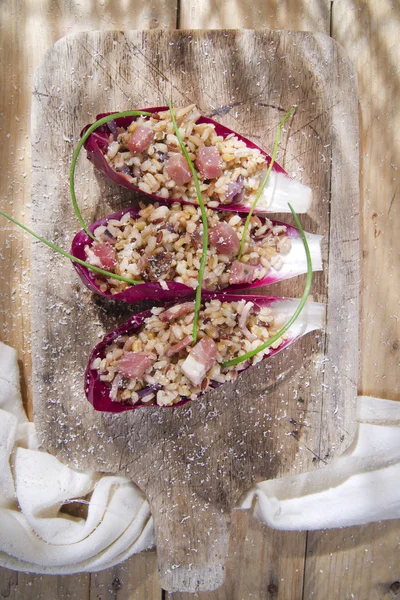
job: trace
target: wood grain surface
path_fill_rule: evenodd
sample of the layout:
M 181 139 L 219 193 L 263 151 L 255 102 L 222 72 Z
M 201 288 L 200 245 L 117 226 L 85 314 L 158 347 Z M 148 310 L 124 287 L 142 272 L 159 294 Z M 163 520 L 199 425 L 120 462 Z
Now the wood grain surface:
M 361 366 L 359 391 L 400 400 L 400 379 L 398 375 L 398 360 L 400 278 L 398 269 L 399 239 L 397 232 L 400 213 L 397 191 L 400 156 L 399 128 L 400 122 L 396 100 L 399 93 L 399 76 L 396 67 L 400 59 L 397 31 L 400 25 L 400 6 L 385 0 L 335 2 L 284 0 L 280 2 L 259 0 L 226 2 L 230 10 L 206 12 L 205 7 L 214 7 L 206 0 L 185 0 L 179 7 L 175 1 L 135 2 L 134 10 L 129 2 L 100 3 L 95 7 L 87 0 L 32 3 L 12 0 L 0 5 L 2 27 L 0 33 L 2 93 L 0 97 L 0 134 L 6 142 L 0 146 L 2 173 L 0 179 L 1 201 L 16 217 L 29 222 L 30 186 L 30 158 L 29 129 L 32 75 L 44 53 L 60 36 L 82 30 L 152 28 L 260 27 L 307 30 L 329 33 L 345 47 L 356 68 L 359 88 L 361 139 L 361 212 L 362 270 L 360 338 Z M 398 555 L 400 540 L 400 523 L 394 521 L 343 530 L 307 533 L 277 532 L 261 526 L 240 510 L 235 514 L 230 543 L 226 582 L 219 590 L 209 593 L 171 595 L 183 600 L 196 597 L 202 600 L 259 598 L 372 599 L 395 599 L 400 578 Z M 157 591 L 157 572 L 154 552 L 133 557 L 121 565 L 100 574 L 60 577 L 22 574 L 2 569 L 0 573 L 0 598 L 24 599 L 49 598 L 119 598 L 161 598 L 161 590 Z M 10 227 L 1 227 L 0 325 L 2 340 L 18 348 L 23 371 L 24 397 L 30 412 L 30 378 L 29 239 Z
M 327 303 L 327 333 L 311 334 L 276 359 L 243 373 L 235 385 L 226 386 L 187 406 L 173 410 L 147 409 L 116 415 L 96 414 L 83 398 L 83 375 L 90 349 L 101 336 L 141 307 L 102 301 L 83 288 L 70 265 L 34 240 L 32 247 L 32 335 L 34 362 L 33 385 L 35 422 L 44 447 L 77 468 L 125 473 L 144 490 L 150 501 L 155 524 L 158 561 L 162 586 L 170 591 L 212 590 L 222 584 L 231 510 L 255 482 L 320 466 L 351 443 L 355 432 L 354 412 L 357 389 L 358 357 L 357 341 L 359 268 L 358 255 L 358 119 L 354 72 L 341 49 L 328 36 L 298 32 L 261 33 L 250 30 L 241 32 L 218 31 L 83 33 L 62 39 L 47 54 L 34 82 L 32 125 L 32 219 L 35 231 L 65 247 L 77 228 L 69 197 L 68 178 L 71 156 L 81 128 L 99 112 L 164 104 L 169 96 L 178 107 L 194 102 L 203 114 L 212 116 L 270 149 L 282 114 L 295 104 L 299 107 L 281 151 L 283 166 L 313 188 L 313 207 L 303 220 L 305 229 L 324 235 L 326 272 L 315 276 L 313 298 Z M 77 181 L 87 223 L 136 201 L 132 195 L 109 183 L 84 160 Z M 305 278 L 272 289 L 271 294 L 300 296 Z M 307 428 L 298 420 L 299 411 L 307 412 Z

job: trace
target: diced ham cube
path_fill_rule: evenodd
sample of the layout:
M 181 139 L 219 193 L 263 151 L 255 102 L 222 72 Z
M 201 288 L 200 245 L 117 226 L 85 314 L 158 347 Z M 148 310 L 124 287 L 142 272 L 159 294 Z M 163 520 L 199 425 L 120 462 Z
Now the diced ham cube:
M 117 372 L 124 376 L 132 379 L 136 379 L 142 376 L 152 365 L 156 361 L 156 356 L 150 353 L 142 353 L 126 352 L 118 362 L 116 368 Z
M 199 149 L 196 162 L 196 166 L 205 179 L 211 179 L 219 177 L 222 173 L 222 161 L 219 152 L 217 148 L 213 146 L 204 146 Z
M 187 183 L 191 180 L 192 176 L 190 169 L 186 160 L 183 155 L 179 153 L 175 153 L 166 161 L 165 166 L 169 177 L 174 180 L 177 185 L 181 186 Z
M 106 242 L 102 243 L 95 244 L 87 250 L 87 256 L 88 262 L 93 265 L 101 268 L 107 270 L 111 270 L 115 268 L 116 262 L 116 253 L 114 247 L 109 243 Z
M 212 368 L 216 361 L 217 349 L 215 342 L 210 337 L 204 337 L 191 349 L 190 353 L 182 365 L 182 370 L 186 376 L 194 385 L 199 386 L 208 370 Z
M 209 234 L 209 242 L 211 246 L 215 247 L 218 252 L 226 255 L 235 254 L 238 252 L 240 245 L 240 240 L 235 230 L 226 222 L 222 222 L 210 229 Z
M 188 336 L 187 336 L 176 344 L 172 346 L 167 350 L 166 355 L 168 357 L 170 357 L 175 354 L 179 352 L 184 348 L 191 344 L 192 340 L 192 336 L 190 335 Z
M 133 153 L 140 153 L 145 151 L 149 147 L 152 142 L 154 138 L 154 133 L 151 128 L 142 126 L 137 126 L 130 138 L 128 142 L 128 146 L 129 150 Z
M 245 284 L 249 284 L 253 282 L 257 279 L 258 274 L 262 268 L 260 265 L 253 266 L 239 261 L 234 261 L 230 268 L 229 283 L 230 285 Z
M 159 319 L 163 322 L 167 322 L 194 311 L 194 302 L 187 302 L 182 304 L 172 306 L 171 308 L 164 311 L 159 315 Z

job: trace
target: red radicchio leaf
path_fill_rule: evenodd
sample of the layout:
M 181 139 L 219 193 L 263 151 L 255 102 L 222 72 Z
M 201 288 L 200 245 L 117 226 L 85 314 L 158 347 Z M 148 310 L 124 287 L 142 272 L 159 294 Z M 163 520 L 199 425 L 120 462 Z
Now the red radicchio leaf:
M 100 295 L 129 303 L 144 300 L 157 300 L 164 301 L 184 297 L 193 293 L 193 288 L 174 281 L 167 281 L 168 290 L 162 288 L 158 282 L 148 282 L 137 285 L 133 285 L 125 290 L 114 295 L 110 291 L 102 292 L 95 281 L 96 274 L 78 263 L 72 263 L 85 285 L 92 291 Z M 297 244 L 295 249 L 283 257 L 284 267 L 279 270 L 271 269 L 263 279 L 247 284 L 230 285 L 222 291 L 227 292 L 254 288 L 278 282 L 307 272 L 307 264 L 299 230 L 295 227 L 278 221 L 272 221 L 273 225 L 285 225 L 287 229 L 287 234 L 292 244 Z M 82 260 L 87 261 L 84 247 L 93 245 L 93 241 L 82 229 L 73 239 L 71 247 L 71 254 Z M 93 233 L 100 225 L 106 225 L 111 219 L 120 220 L 128 211 L 135 219 L 138 215 L 140 208 L 132 208 L 119 211 L 111 215 L 102 218 L 90 225 L 89 230 Z M 312 234 L 307 234 L 313 255 L 313 271 L 322 269 L 320 249 L 320 237 Z
M 108 149 L 110 133 L 110 129 L 107 124 L 99 127 L 91 134 L 85 144 L 85 148 L 87 152 L 87 157 L 94 165 L 98 169 L 102 172 L 110 179 L 116 183 L 143 195 L 145 193 L 132 183 L 130 176 L 123 172 L 117 171 L 109 165 L 105 157 Z M 225 138 L 229 135 L 234 134 L 237 138 L 245 143 L 248 148 L 254 149 L 258 149 L 261 153 L 266 158 L 267 166 L 270 164 L 271 158 L 266 152 L 250 140 L 208 117 L 201 116 L 197 121 L 198 124 L 208 123 L 214 125 L 216 134 Z M 219 210 L 238 211 L 246 213 L 250 212 L 250 205 L 242 204 L 242 194 L 238 194 L 238 197 L 232 199 L 232 203 L 217 206 Z M 274 162 L 272 172 L 283 175 L 286 183 L 294 183 L 299 186 L 278 163 Z M 125 129 L 138 117 L 121 117 L 114 120 L 117 128 L 121 127 Z M 168 107 L 152 107 L 139 110 L 151 113 L 155 113 L 168 111 Z M 255 208 L 254 213 L 262 213 L 271 212 L 273 211 L 260 206 Z M 298 213 L 306 211 L 295 206 L 296 200 L 295 196 L 289 199 Z M 98 114 L 95 119 L 98 120 L 113 113 L 112 112 Z M 159 200 L 164 200 L 156 195 L 150 194 L 144 195 Z M 285 201 L 284 207 L 280 207 L 278 211 L 288 212 Z M 81 136 L 84 134 L 91 124 L 88 124 L 82 129 Z M 170 199 L 169 202 L 176 202 L 181 200 L 175 199 Z
M 110 384 L 100 380 L 98 371 L 90 368 L 94 358 L 104 358 L 107 347 L 119 337 L 126 334 L 130 335 L 142 325 L 145 319 L 152 315 L 151 309 L 134 315 L 130 319 L 115 330 L 107 334 L 100 343 L 96 345 L 91 353 L 85 373 L 85 393 L 89 401 L 97 411 L 117 413 L 140 408 L 174 408 L 184 405 L 192 400 L 184 398 L 179 402 L 171 406 L 146 405 L 139 400 L 135 405 L 112 401 L 110 397 Z M 262 360 L 272 357 L 306 333 L 322 327 L 324 322 L 325 306 L 317 303 L 308 301 L 305 309 L 294 325 L 292 336 L 285 339 L 277 349 L 270 347 L 269 352 Z M 298 304 L 299 299 L 248 295 L 237 295 L 222 293 L 204 293 L 204 301 L 216 298 L 222 301 L 235 302 L 242 300 L 251 301 L 257 307 L 268 306 L 272 307 L 280 305 L 279 314 L 282 310 L 289 315 L 294 311 L 293 306 Z M 214 388 L 224 384 L 216 382 L 211 382 Z M 238 370 L 243 371 L 252 366 L 250 364 L 244 368 Z M 140 398 L 144 396 L 144 392 L 139 394 Z M 167 308 L 179 303 L 180 302 L 171 304 Z M 155 390 L 145 389 L 149 392 Z

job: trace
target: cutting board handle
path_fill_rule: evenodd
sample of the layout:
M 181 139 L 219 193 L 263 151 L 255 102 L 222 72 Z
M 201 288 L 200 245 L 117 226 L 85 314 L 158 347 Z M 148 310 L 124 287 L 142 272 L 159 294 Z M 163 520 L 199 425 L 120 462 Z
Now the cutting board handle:
M 167 502 L 164 494 L 159 494 L 151 501 L 152 513 L 154 519 L 160 586 L 170 592 L 186 592 L 211 591 L 221 586 L 225 577 L 225 563 L 228 551 L 230 515 L 218 507 L 213 506 L 207 499 L 181 485 L 170 487 Z

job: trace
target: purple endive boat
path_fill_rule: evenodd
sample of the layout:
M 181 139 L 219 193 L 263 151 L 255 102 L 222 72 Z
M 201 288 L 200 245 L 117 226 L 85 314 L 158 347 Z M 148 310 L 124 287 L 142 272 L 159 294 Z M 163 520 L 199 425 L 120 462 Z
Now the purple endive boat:
M 146 152 L 134 154 L 141 145 L 133 143 L 129 146 L 133 149 L 130 153 L 127 145 L 120 149 L 124 159 L 114 163 L 115 152 L 109 144 L 115 144 L 118 148 L 117 137 L 118 133 L 128 128 L 131 123 L 141 117 L 120 117 L 98 127 L 88 138 L 85 143 L 88 159 L 111 180 L 127 188 L 157 200 L 166 200 L 165 195 L 151 189 L 145 179 L 147 170 L 152 178 L 166 172 L 164 167 L 171 157 L 178 158 L 179 149 L 161 140 L 159 157 L 163 164 L 155 171 L 150 164 L 153 155 L 148 156 Z M 278 163 L 274 162 L 270 176 L 255 209 L 254 213 L 289 212 L 288 201 L 292 205 L 297 214 L 307 213 L 311 203 L 311 189 L 290 177 Z M 215 208 L 232 211 L 249 212 L 252 200 L 244 195 L 243 178 L 236 174 L 231 179 L 222 204 L 217 199 Z M 250 140 L 208 117 L 201 116 L 196 119 L 196 125 L 211 125 L 215 127 L 215 133 L 225 141 L 234 135 L 244 146 L 234 151 L 243 153 L 247 149 L 258 150 L 265 159 L 264 171 L 259 173 L 259 187 L 272 157 Z M 229 170 L 207 169 L 216 156 L 205 157 L 205 170 L 201 170 L 200 162 L 196 163 L 196 169 L 202 177 L 201 181 L 208 182 L 207 174 L 213 184 L 221 174 L 230 176 L 230 156 L 222 155 L 228 162 L 223 165 Z M 168 106 L 139 109 L 155 115 L 147 119 L 159 118 L 159 113 L 168 112 Z M 139 175 L 144 178 L 141 184 L 133 177 L 135 166 L 138 170 L 144 162 L 148 163 L 144 172 Z M 185 165 L 181 165 L 180 174 L 174 169 L 177 179 L 170 174 L 170 179 L 178 181 L 185 169 Z M 175 198 L 167 198 L 168 201 L 174 202 L 189 199 L 180 197 L 179 192 Z M 101 113 L 95 117 L 98 120 L 114 113 Z M 91 124 L 83 128 L 81 135 L 85 133 Z M 135 163 L 135 156 L 141 156 L 140 161 Z M 141 131 L 148 130 L 149 127 L 141 127 Z M 190 202 L 197 204 L 195 196 Z M 215 150 L 215 145 L 206 147 Z M 144 125 L 151 122 L 145 120 Z
M 150 281 L 137 285 L 133 285 L 118 293 L 112 293 L 109 288 L 105 291 L 100 290 L 98 276 L 87 268 L 77 263 L 72 263 L 85 285 L 92 291 L 103 296 L 127 302 L 134 302 L 142 300 L 168 300 L 186 296 L 193 293 L 193 288 L 180 282 L 167 280 L 161 284 L 157 281 Z M 224 292 L 232 292 L 246 289 L 250 289 L 278 282 L 307 272 L 307 261 L 303 243 L 299 231 L 296 227 L 272 220 L 274 226 L 285 225 L 290 243 L 290 251 L 282 257 L 282 263 L 279 270 L 273 268 L 261 279 L 256 279 L 253 283 L 246 282 L 235 285 L 230 285 L 224 288 Z M 92 247 L 94 242 L 85 231 L 81 230 L 73 239 L 71 249 L 71 254 L 82 260 L 87 261 L 85 246 Z M 322 271 L 322 262 L 320 245 L 322 237 L 314 234 L 306 233 L 308 243 L 311 255 L 313 271 Z M 136 219 L 141 208 L 135 207 L 119 211 L 101 219 L 90 225 L 89 229 L 93 234 L 98 228 L 105 227 L 111 221 L 118 221 L 128 213 Z M 264 223 L 265 219 L 259 217 L 260 221 Z M 242 217 L 243 222 L 246 217 Z
M 156 395 L 162 386 L 152 381 L 139 390 L 135 404 L 111 399 L 112 391 L 112 383 L 100 379 L 100 374 L 106 372 L 93 367 L 104 360 L 112 345 L 119 342 L 123 344 L 126 338 L 140 333 L 141 325 L 146 325 L 145 332 L 149 330 L 149 319 L 154 316 L 151 309 L 134 315 L 125 323 L 112 332 L 106 335 L 103 339 L 93 350 L 89 359 L 85 375 L 85 391 L 87 398 L 96 410 L 115 413 L 155 405 L 142 402 L 142 398 L 151 394 Z M 280 328 L 287 323 L 301 301 L 297 299 L 260 296 L 242 296 L 222 293 L 224 294 L 205 294 L 203 301 L 203 309 L 208 301 L 218 300 L 224 303 L 235 303 L 235 311 L 238 303 L 243 304 L 239 321 L 246 320 L 248 316 L 244 314 L 249 305 L 256 315 L 265 307 L 269 308 L 269 312 Z M 297 319 L 287 332 L 279 347 L 270 347 L 262 360 L 269 358 L 285 348 L 300 337 L 311 331 L 323 328 L 325 321 L 325 305 L 308 301 Z M 212 368 L 208 373 L 207 386 L 199 391 L 196 397 L 212 389 L 221 385 L 221 374 L 218 381 L 212 379 Z M 156 406 L 160 408 L 168 408 L 181 406 L 192 400 L 178 395 L 171 406 L 159 406 L 158 397 Z M 245 370 L 251 366 L 254 359 L 250 359 L 233 367 L 237 372 Z M 177 311 L 188 304 L 187 300 L 185 304 L 179 303 L 171 304 L 166 308 L 157 311 L 171 312 L 171 308 Z M 165 327 L 172 327 L 176 324 L 169 314 L 163 321 L 168 323 Z M 155 357 L 154 360 L 160 360 L 169 354 L 163 348 L 161 356 Z M 190 347 L 187 357 L 190 357 L 196 347 Z M 246 338 L 250 334 L 244 322 Z M 146 368 L 146 373 L 151 373 L 152 366 Z M 255 345 L 262 344 L 256 340 Z M 241 337 L 243 332 L 243 327 L 240 331 Z M 143 357 L 144 353 L 136 355 Z M 187 374 L 183 366 L 182 371 Z

